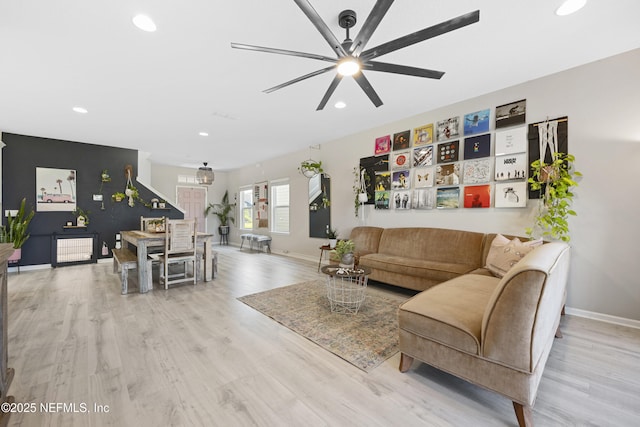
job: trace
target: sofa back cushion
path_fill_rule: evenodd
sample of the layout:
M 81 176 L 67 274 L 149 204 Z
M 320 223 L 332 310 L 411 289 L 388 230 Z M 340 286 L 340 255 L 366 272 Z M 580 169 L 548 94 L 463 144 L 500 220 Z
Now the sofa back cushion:
M 434 228 L 418 227 L 409 227 L 405 228 L 387 228 L 382 232 L 378 252 L 382 254 L 422 259 L 427 259 L 432 261 L 464 264 L 476 269 L 482 265 L 482 254 L 484 234 L 475 232 Z
M 352 228 L 349 239 L 355 243 L 355 250 L 359 255 L 363 255 L 378 252 L 379 244 L 381 235 L 384 229 L 379 227 L 372 227 L 363 226 L 359 227 Z

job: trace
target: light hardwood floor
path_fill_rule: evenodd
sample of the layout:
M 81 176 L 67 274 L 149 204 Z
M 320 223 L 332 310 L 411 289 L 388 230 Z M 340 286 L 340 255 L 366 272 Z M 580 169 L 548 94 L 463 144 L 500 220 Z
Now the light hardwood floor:
M 36 403 L 36 413 L 12 413 L 9 425 L 36 426 L 381 426 L 517 426 L 511 401 L 418 362 L 407 374 L 398 372 L 399 354 L 367 374 L 236 300 L 239 296 L 308 280 L 322 279 L 314 263 L 271 254 L 253 253 L 233 247 L 220 247 L 219 252 L 219 273 L 215 281 L 165 290 L 157 287 L 145 296 L 134 292 L 122 297 L 118 277 L 107 263 L 11 273 L 9 277 L 9 367 L 15 368 L 15 377 L 9 391 L 19 403 Z M 562 321 L 563 339 L 556 340 L 545 370 L 534 409 L 536 426 L 640 426 L 640 331 L 566 315 Z M 75 404 L 78 411 L 86 405 L 88 413 L 54 413 L 41 410 L 40 405 L 53 403 Z M 94 413 L 94 405 L 108 406 L 108 412 Z

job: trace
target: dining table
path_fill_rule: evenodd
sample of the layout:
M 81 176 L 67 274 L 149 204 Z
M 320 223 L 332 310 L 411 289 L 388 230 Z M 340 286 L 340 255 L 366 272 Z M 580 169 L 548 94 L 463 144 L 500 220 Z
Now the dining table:
M 127 245 L 135 247 L 137 251 L 138 265 L 138 283 L 147 283 L 148 277 L 152 276 L 152 271 L 148 269 L 147 259 L 150 248 L 164 248 L 166 232 L 155 232 L 136 230 L 120 231 L 122 241 L 126 242 Z M 204 281 L 211 281 L 213 277 L 213 251 L 211 247 L 213 238 L 213 233 L 197 232 L 197 245 L 204 245 Z

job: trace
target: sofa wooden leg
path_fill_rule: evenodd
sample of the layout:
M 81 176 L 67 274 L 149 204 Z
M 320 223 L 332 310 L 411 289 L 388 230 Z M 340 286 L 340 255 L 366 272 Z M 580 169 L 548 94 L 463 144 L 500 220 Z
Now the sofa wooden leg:
M 514 401 L 513 404 L 517 419 L 520 427 L 533 427 L 532 407 L 528 406 L 524 406 Z
M 558 325 L 558 326 L 555 333 L 555 338 L 563 338 L 562 331 L 561 333 L 560 325 Z
M 414 358 L 403 353 L 401 353 L 401 358 L 399 368 L 400 372 L 406 372 L 410 369 L 412 364 L 414 360 Z

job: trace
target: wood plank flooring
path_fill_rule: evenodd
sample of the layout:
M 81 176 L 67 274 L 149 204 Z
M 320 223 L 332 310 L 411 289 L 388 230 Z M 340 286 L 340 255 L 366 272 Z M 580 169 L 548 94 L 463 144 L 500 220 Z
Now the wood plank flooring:
M 512 426 L 517 425 L 511 401 L 418 362 L 405 374 L 398 372 L 399 354 L 367 374 L 236 300 L 239 296 L 308 280 L 322 279 L 315 263 L 228 247 L 219 247 L 219 274 L 213 282 L 183 285 L 165 291 L 156 285 L 153 291 L 143 295 L 136 293 L 135 282 L 130 284 L 130 295 L 120 296 L 120 281 L 109 263 L 10 273 L 9 280 L 9 367 L 15 368 L 15 377 L 9 391 L 19 403 L 36 403 L 35 413 L 12 413 L 8 425 L 39 426 Z M 562 319 L 563 339 L 556 340 L 543 376 L 533 414 L 537 426 L 640 426 L 640 331 L 567 315 Z M 383 286 L 371 292 L 392 292 Z M 60 411 L 42 410 L 41 403 Z M 51 403 L 68 404 L 66 409 Z

